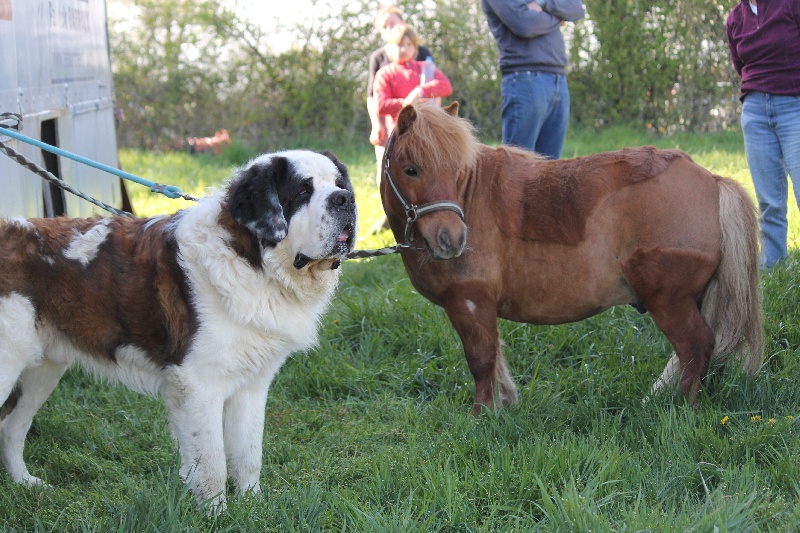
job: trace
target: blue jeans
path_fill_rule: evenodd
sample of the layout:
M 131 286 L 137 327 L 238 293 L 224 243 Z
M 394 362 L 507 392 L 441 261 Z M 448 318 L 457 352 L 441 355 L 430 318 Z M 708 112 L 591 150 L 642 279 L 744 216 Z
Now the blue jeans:
M 566 76 L 542 72 L 524 71 L 505 74 L 502 78 L 501 86 L 502 104 L 502 125 L 503 143 L 529 149 L 552 159 L 560 159 L 569 120 L 570 100 Z
M 787 216 L 788 188 L 787 173 L 791 176 L 796 202 L 800 208 L 800 96 L 783 96 L 754 92 L 747 95 L 743 103 L 741 120 L 747 160 L 754 185 L 759 206 L 762 241 L 761 262 L 762 267 L 770 268 L 777 262 L 787 257 Z

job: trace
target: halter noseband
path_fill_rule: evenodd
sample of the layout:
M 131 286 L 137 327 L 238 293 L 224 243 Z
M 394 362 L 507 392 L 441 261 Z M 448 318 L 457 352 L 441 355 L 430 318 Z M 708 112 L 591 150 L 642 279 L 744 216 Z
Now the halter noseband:
M 424 249 L 413 246 L 413 225 L 421 216 L 440 210 L 447 210 L 455 212 L 464 222 L 464 214 L 462 209 L 458 204 L 448 201 L 439 201 L 427 203 L 420 206 L 411 203 L 402 195 L 391 175 L 390 168 L 390 160 L 396 136 L 396 130 L 391 133 L 387 145 L 384 160 L 384 169 L 386 177 L 396 197 L 401 204 L 406 214 L 405 237 L 405 243 L 399 244 L 397 248 L 405 248 L 420 251 L 424 251 Z

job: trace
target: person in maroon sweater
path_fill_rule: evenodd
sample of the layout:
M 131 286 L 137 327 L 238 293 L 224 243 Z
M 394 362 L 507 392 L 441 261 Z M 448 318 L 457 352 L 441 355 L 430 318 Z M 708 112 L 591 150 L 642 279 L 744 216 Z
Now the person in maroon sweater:
M 800 0 L 743 0 L 729 12 L 727 20 L 727 37 L 733 66 L 741 77 L 742 125 L 747 159 L 759 204 L 762 241 L 761 261 L 763 267 L 769 269 L 787 256 L 787 231 L 788 175 L 792 178 L 796 203 L 800 208 Z

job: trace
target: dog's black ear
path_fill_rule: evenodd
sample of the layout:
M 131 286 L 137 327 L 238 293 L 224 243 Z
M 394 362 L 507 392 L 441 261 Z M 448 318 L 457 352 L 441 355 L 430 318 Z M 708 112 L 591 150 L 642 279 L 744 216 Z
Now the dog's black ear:
M 347 171 L 347 167 L 334 155 L 326 150 L 327 151 L 321 152 L 324 156 L 331 160 L 336 167 L 339 172 L 339 175 L 343 178 L 342 181 L 347 183 L 347 185 L 350 185 L 350 175 Z M 347 188 L 352 189 L 352 186 Z
M 274 246 L 286 237 L 288 228 L 278 196 L 278 187 L 285 181 L 288 171 L 288 160 L 283 157 L 273 157 L 267 164 L 254 164 L 240 172 L 230 187 L 228 201 L 232 218 L 250 230 L 258 239 L 262 246 Z

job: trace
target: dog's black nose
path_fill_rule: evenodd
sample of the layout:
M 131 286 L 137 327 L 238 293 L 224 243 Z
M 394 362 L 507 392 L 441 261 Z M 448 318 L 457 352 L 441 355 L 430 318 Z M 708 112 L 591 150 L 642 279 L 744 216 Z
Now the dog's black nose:
M 342 210 L 343 209 L 352 209 L 355 205 L 355 200 L 354 195 L 352 192 L 345 190 L 338 190 L 330 195 L 328 199 L 329 205 L 334 208 Z

